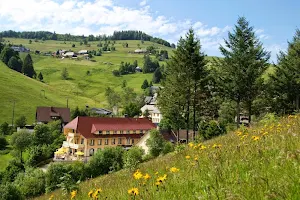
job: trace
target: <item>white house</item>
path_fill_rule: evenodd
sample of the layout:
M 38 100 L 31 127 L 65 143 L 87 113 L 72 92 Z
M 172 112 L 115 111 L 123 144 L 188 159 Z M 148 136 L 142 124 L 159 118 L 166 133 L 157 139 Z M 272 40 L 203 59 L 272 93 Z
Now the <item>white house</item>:
M 159 124 L 162 118 L 162 115 L 160 111 L 156 106 L 157 105 L 144 105 L 141 109 L 142 113 L 144 113 L 147 109 L 149 113 L 151 118 L 152 123 L 157 124 Z
M 88 54 L 88 51 L 86 50 L 82 50 L 78 51 L 78 54 L 83 55 L 84 54 Z
M 148 154 L 149 152 L 149 148 L 146 144 L 146 142 L 150 137 L 150 133 L 146 133 L 145 135 L 141 137 L 139 141 L 134 145 L 143 149 L 145 154 Z

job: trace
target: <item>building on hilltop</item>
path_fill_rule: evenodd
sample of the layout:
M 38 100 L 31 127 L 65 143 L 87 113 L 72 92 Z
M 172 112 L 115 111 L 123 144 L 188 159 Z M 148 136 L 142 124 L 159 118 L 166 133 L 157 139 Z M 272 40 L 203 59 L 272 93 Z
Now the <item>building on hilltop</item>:
M 88 54 L 88 50 L 82 50 L 78 51 L 78 54 L 81 55 Z
M 63 126 L 68 123 L 70 122 L 71 117 L 69 108 L 53 107 L 37 107 L 36 112 L 36 123 L 47 123 L 51 121 L 57 120 L 61 120 Z
M 11 50 L 12 49 L 17 52 L 30 52 L 30 49 L 26 48 L 23 46 L 11 46 Z
M 145 118 L 119 118 L 85 117 L 77 117 L 68 124 L 64 126 L 64 133 L 66 137 L 66 141 L 63 142 L 63 146 L 62 148 L 66 149 L 66 157 L 72 157 L 76 155 L 80 152 L 86 157 L 92 156 L 97 150 L 105 149 L 103 148 L 108 147 L 114 147 L 119 146 L 128 149 L 134 144 L 138 142 L 140 138 L 150 130 L 157 127 L 149 120 Z

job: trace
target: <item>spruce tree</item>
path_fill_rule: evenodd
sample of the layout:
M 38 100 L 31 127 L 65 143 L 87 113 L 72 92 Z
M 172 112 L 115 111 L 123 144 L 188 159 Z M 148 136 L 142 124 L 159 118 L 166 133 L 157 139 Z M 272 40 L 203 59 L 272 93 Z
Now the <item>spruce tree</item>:
M 252 106 L 252 102 L 259 93 L 262 80 L 262 75 L 268 66 L 268 61 L 270 57 L 270 53 L 265 50 L 262 44 L 256 36 L 253 27 L 251 27 L 245 17 L 239 17 L 233 31 L 228 33 L 228 40 L 225 40 L 225 46 L 220 46 L 221 53 L 224 57 L 224 59 L 215 60 L 215 63 L 218 67 L 218 73 L 216 81 L 218 82 L 221 93 L 229 99 L 235 101 L 237 106 L 236 105 L 237 126 L 239 126 L 240 120 L 240 113 L 241 111 L 240 106 L 243 101 L 245 103 L 249 118 L 249 122 L 251 122 Z
M 300 95 L 300 31 L 298 28 L 292 41 L 288 43 L 288 48 L 286 53 L 282 52 L 278 55 L 278 64 L 275 69 L 275 73 L 270 75 L 270 78 L 268 84 L 268 97 L 272 111 L 282 114 L 292 113 L 296 110 L 299 110 L 300 98 L 299 93 Z
M 43 76 L 41 72 L 38 74 L 38 79 L 41 81 L 43 81 Z
M 205 66 L 206 62 L 204 58 L 205 57 L 201 49 L 200 41 L 195 36 L 194 32 L 191 28 L 184 38 L 181 38 L 178 43 L 177 47 L 171 60 L 167 64 L 165 80 L 163 83 L 163 88 L 160 92 L 158 99 L 158 103 L 163 115 L 170 119 L 174 129 L 186 128 L 187 138 L 187 143 L 190 139 L 188 133 L 191 126 L 195 134 L 199 115 L 200 115 L 198 107 L 202 102 L 199 102 L 201 94 L 204 92 L 205 80 L 207 76 L 207 71 Z M 190 122 L 190 118 L 192 118 L 192 123 Z
M 33 62 L 31 57 L 30 54 L 27 54 L 24 60 L 23 66 L 22 69 L 22 73 L 27 76 L 31 78 L 36 74 L 33 67 Z
M 14 56 L 12 56 L 9 60 L 7 66 L 8 64 L 8 67 L 16 71 L 21 72 L 22 70 L 22 61 L 16 57 Z
M 160 68 L 157 68 L 154 72 L 152 81 L 154 82 L 152 83 L 159 83 L 162 77 L 162 74 Z
M 143 89 L 145 89 L 149 87 L 149 83 L 148 83 L 147 79 L 145 79 L 141 87 Z
M 11 57 L 15 56 L 18 54 L 15 51 L 8 46 L 5 46 L 2 50 L 0 56 L 0 60 L 7 65 L 8 65 L 8 63 Z

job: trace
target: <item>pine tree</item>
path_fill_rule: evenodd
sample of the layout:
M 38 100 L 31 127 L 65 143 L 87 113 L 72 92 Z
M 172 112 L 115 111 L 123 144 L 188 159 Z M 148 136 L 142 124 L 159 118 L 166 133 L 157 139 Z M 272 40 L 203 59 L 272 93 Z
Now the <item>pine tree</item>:
M 141 87 L 143 89 L 145 89 L 149 87 L 149 83 L 148 83 L 147 79 L 145 79 Z
M 153 83 L 159 83 L 162 77 L 162 74 L 160 68 L 157 68 L 154 73 L 153 76 L 153 80 L 152 78 Z
M 38 74 L 38 79 L 41 81 L 43 81 L 43 76 L 41 72 Z
M 27 54 L 24 60 L 23 66 L 22 69 L 22 73 L 27 76 L 31 78 L 36 74 L 33 67 L 33 62 L 31 57 L 30 54 Z
M 67 68 L 63 68 L 61 75 L 61 77 L 63 80 L 67 80 L 69 76 Z
M 225 40 L 225 46 L 220 46 L 221 54 L 225 57 L 222 61 L 221 59 L 215 60 L 215 63 L 218 67 L 218 75 L 216 80 L 219 84 L 219 88 L 222 94 L 231 100 L 235 101 L 237 106 L 236 105 L 237 126 L 239 126 L 240 120 L 240 111 L 241 113 L 240 105 L 243 101 L 246 105 L 246 110 L 248 111 L 249 121 L 251 123 L 252 106 L 252 102 L 259 93 L 262 80 L 262 75 L 268 66 L 268 61 L 270 57 L 270 53 L 263 48 L 262 44 L 256 36 L 253 27 L 250 26 L 248 21 L 243 17 L 239 17 L 233 31 L 228 33 L 228 40 Z
M 171 60 L 167 63 L 166 76 L 163 86 L 164 87 L 160 92 L 158 99 L 158 103 L 163 115 L 169 118 L 174 129 L 186 128 L 187 136 L 187 143 L 189 140 L 188 132 L 192 126 L 195 134 L 197 123 L 197 118 L 200 114 L 197 108 L 201 103 L 199 101 L 200 97 L 204 90 L 204 81 L 207 75 L 207 71 L 205 66 L 206 62 L 205 63 L 204 55 L 201 51 L 200 41 L 195 36 L 194 32 L 191 28 L 184 38 L 181 38 L 178 43 L 177 49 L 175 50 Z M 192 116 L 193 122 L 191 125 L 190 119 Z
M 8 65 L 8 63 L 11 57 L 15 56 L 18 54 L 15 51 L 8 46 L 5 46 L 2 50 L 0 56 L 0 60 L 7 65 Z

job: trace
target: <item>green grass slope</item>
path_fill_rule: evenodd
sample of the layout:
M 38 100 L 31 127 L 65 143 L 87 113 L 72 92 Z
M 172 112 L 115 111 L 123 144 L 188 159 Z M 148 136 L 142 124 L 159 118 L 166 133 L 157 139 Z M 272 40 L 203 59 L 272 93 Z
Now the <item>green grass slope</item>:
M 124 170 L 87 181 L 81 183 L 75 199 L 89 199 L 88 193 L 99 188 L 103 190 L 100 194 L 100 199 L 157 199 L 164 200 L 209 199 L 300 199 L 300 176 L 299 163 L 300 140 L 299 134 L 300 130 L 300 116 L 285 117 L 279 122 L 270 123 L 267 125 L 255 128 L 242 130 L 219 137 L 201 144 L 190 144 L 186 146 L 184 150 L 178 153 L 172 153 L 140 165 L 139 173 L 151 175 L 149 179 L 142 177 L 139 179 L 135 179 L 132 172 Z M 49 199 L 52 195 L 52 199 L 69 199 L 71 195 L 63 195 L 61 189 L 38 198 L 38 200 Z M 138 193 L 135 197 L 127 191 L 133 188 L 137 188 Z

